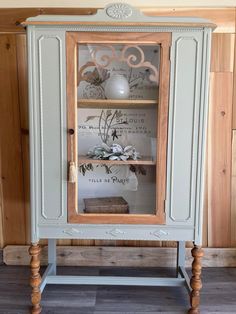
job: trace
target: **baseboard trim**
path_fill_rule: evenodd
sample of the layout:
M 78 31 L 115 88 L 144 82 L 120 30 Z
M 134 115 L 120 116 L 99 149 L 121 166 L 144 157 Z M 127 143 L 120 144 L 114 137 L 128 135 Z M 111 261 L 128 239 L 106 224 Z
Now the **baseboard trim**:
M 82 246 L 57 246 L 57 259 L 58 265 L 65 266 L 121 266 L 132 267 L 174 267 L 176 259 L 176 248 L 154 247 L 130 247 Z M 205 248 L 204 250 L 203 267 L 236 267 L 236 249 L 232 248 Z M 28 252 L 29 246 L 13 246 L 6 246 L 3 250 L 3 260 L 6 265 L 29 265 L 30 259 Z M 47 264 L 47 246 L 42 248 L 41 262 L 42 266 Z M 186 265 L 187 267 L 191 266 L 192 261 L 191 252 L 191 248 L 186 248 Z

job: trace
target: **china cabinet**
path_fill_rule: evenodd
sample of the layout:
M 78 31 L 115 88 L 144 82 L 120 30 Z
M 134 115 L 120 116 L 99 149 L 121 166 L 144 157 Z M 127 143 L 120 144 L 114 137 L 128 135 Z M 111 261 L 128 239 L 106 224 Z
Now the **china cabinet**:
M 201 279 L 201 258 L 203 254 L 201 247 L 202 222 L 204 161 L 208 99 L 208 82 L 211 34 L 214 25 L 206 20 L 198 18 L 148 17 L 129 5 L 122 3 L 113 3 L 91 16 L 57 16 L 43 15 L 26 20 L 28 44 L 30 133 L 32 244 L 30 248 L 31 261 L 32 313 L 41 313 L 41 294 L 46 284 L 96 284 L 164 286 L 186 286 L 190 294 L 191 306 L 189 313 L 199 313 Z M 56 239 L 89 239 L 150 240 L 178 241 L 177 278 L 149 278 L 62 276 L 56 275 Z M 40 261 L 40 249 L 38 243 L 40 239 L 48 239 L 48 267 L 41 280 L 39 273 Z M 190 281 L 184 268 L 185 252 L 185 241 L 193 241 L 193 275 Z

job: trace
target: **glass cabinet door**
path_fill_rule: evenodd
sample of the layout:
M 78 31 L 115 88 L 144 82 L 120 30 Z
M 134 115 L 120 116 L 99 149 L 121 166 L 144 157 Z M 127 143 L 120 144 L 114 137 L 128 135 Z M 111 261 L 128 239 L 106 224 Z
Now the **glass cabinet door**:
M 130 223 L 161 224 L 165 223 L 165 212 L 164 208 L 165 198 L 166 168 L 168 103 L 169 85 L 169 51 L 171 35 L 167 33 L 122 33 L 68 32 L 66 40 L 67 48 L 67 89 L 68 151 L 68 218 L 70 223 Z

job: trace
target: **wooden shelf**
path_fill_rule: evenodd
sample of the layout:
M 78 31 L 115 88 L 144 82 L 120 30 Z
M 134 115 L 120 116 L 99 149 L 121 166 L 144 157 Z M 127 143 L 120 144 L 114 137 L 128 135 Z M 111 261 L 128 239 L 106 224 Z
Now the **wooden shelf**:
M 123 165 L 156 165 L 156 162 L 150 157 L 143 157 L 142 159 L 136 160 L 130 160 L 124 161 L 118 160 L 112 161 L 114 160 L 100 160 L 88 158 L 87 156 L 78 156 L 78 164 L 86 164 L 90 163 L 94 164 L 98 164 Z
M 95 108 L 108 108 L 112 107 L 117 108 L 129 108 L 133 106 L 136 108 L 153 108 L 157 106 L 157 100 L 148 100 L 146 99 L 142 100 L 124 99 L 126 100 L 120 99 L 122 100 L 112 99 L 79 99 L 77 103 L 77 107 L 80 108 L 88 108 L 86 107 Z

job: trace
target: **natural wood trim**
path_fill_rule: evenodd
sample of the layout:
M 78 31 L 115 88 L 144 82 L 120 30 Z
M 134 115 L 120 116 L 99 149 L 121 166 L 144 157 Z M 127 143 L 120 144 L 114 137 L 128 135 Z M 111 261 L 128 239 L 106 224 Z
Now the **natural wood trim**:
M 67 126 L 68 130 L 73 129 L 75 134 L 70 135 L 68 131 L 67 140 L 67 151 L 68 169 L 69 167 L 69 161 L 73 160 L 77 170 L 77 105 L 76 101 L 77 97 L 76 71 L 77 67 L 77 48 L 76 42 L 74 37 L 71 33 L 67 32 L 66 35 L 66 64 L 67 72 L 66 70 L 67 80 Z M 78 203 L 77 198 L 77 180 L 73 184 L 68 181 L 67 186 L 67 205 L 68 213 L 73 212 L 77 212 Z M 73 153 L 72 155 L 71 148 L 71 144 L 73 147 Z M 70 142 L 73 140 L 73 143 Z
M 157 152 L 156 150 L 157 161 L 156 174 L 157 188 L 158 186 L 156 199 L 157 199 L 156 207 L 157 213 L 164 213 L 165 209 L 166 189 L 166 183 L 167 161 L 167 148 L 168 126 L 169 97 L 170 71 L 170 59 L 171 33 L 164 33 L 165 37 L 161 43 L 161 49 L 160 68 L 159 95 L 157 115 Z
M 155 223 L 162 224 L 165 222 L 164 203 L 165 199 L 166 165 L 166 159 L 167 149 L 162 149 L 167 146 L 167 134 L 168 112 L 169 77 L 169 69 L 170 65 L 169 56 L 169 49 L 171 42 L 171 33 L 143 33 L 139 34 L 133 33 L 124 33 L 121 40 L 119 33 L 109 33 L 109 40 L 106 34 L 97 32 L 67 32 L 67 82 L 68 104 L 68 128 L 73 128 L 77 137 L 76 109 L 75 106 L 77 99 L 75 91 L 75 87 L 78 83 L 75 74 L 75 68 L 72 63 L 77 61 L 74 59 L 77 54 L 78 44 L 83 43 L 124 43 L 161 44 L 161 49 L 159 95 L 157 118 L 157 158 L 158 170 L 156 167 L 156 179 L 158 190 L 156 200 L 156 215 L 106 215 L 80 214 L 78 213 L 76 197 L 78 193 L 76 187 L 78 183 L 74 184 L 68 183 L 68 221 L 72 223 L 145 223 L 150 224 Z M 70 160 L 70 152 L 71 148 L 70 139 L 68 136 L 68 160 Z M 76 157 L 77 148 L 75 146 L 74 151 Z M 77 145 L 77 139 L 75 138 L 74 144 Z
M 85 214 L 75 213 L 69 212 L 69 216 L 68 219 L 70 223 L 82 223 L 87 224 L 85 223 L 98 224 L 163 224 L 165 220 L 165 213 L 160 212 L 155 215 L 141 214 Z
M 98 43 L 107 44 L 113 43 L 122 44 L 150 44 L 148 45 L 155 44 L 166 44 L 167 45 L 170 41 L 170 33 L 155 33 L 141 32 L 143 33 L 127 32 L 123 33 L 109 32 L 109 37 L 107 33 L 99 32 L 68 32 L 74 39 L 77 43 L 85 44 L 89 43 L 100 44 Z M 123 22 L 121 25 L 123 26 Z
M 57 261 L 59 266 L 110 266 L 143 267 L 176 267 L 176 248 L 154 247 L 132 247 L 128 246 L 124 247 L 118 246 L 111 246 L 57 246 Z M 204 256 L 202 259 L 202 267 L 236 267 L 236 252 L 235 248 L 204 248 Z M 22 246 L 6 246 L 3 251 L 4 263 L 8 265 L 29 265 L 30 259 L 28 252 L 29 246 Z M 186 266 L 191 268 L 192 259 L 191 252 L 191 248 L 186 248 Z M 47 264 L 47 246 L 42 247 L 41 262 L 42 266 Z M 143 246 L 150 242 L 142 241 Z
M 127 100 L 107 99 L 79 99 L 77 103 L 78 108 L 87 108 L 89 105 L 89 108 L 117 107 L 118 108 L 129 108 L 133 105 L 135 107 L 149 109 L 147 108 L 152 108 L 157 105 L 157 100 L 151 100 L 147 99 L 139 100 L 127 99 Z
M 156 162 L 150 157 L 148 157 L 142 156 L 142 158 L 137 160 L 128 160 L 124 161 L 120 160 L 110 160 L 92 159 L 85 156 L 79 156 L 78 159 L 78 164 L 90 163 L 95 164 L 101 164 L 120 165 L 125 165 L 129 164 L 134 165 L 156 165 Z

